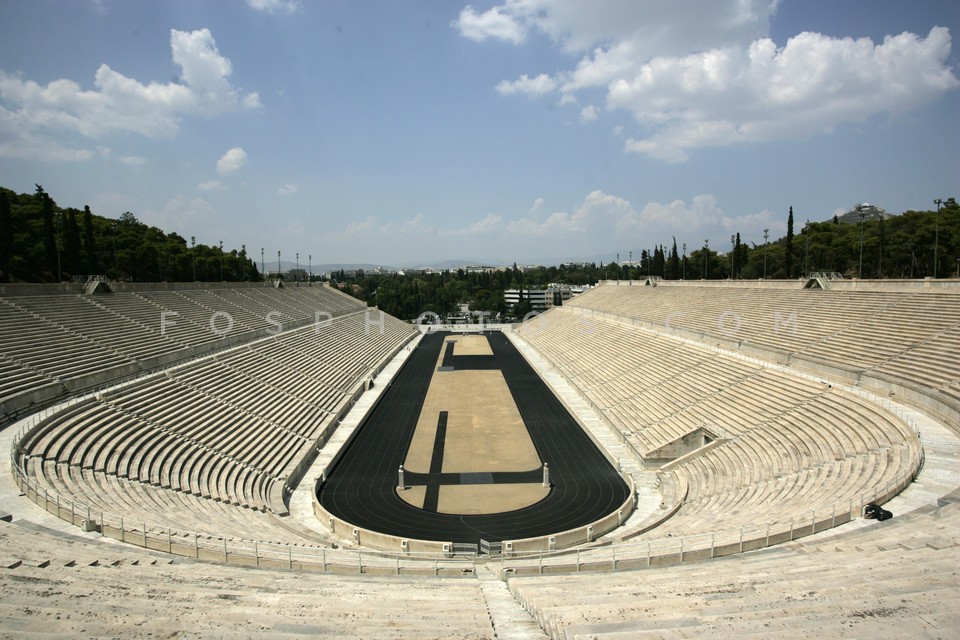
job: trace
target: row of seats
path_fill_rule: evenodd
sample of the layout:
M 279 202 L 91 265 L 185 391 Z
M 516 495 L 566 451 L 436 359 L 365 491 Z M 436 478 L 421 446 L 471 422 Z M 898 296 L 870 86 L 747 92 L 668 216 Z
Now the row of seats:
M 494 630 L 479 581 L 474 578 L 449 578 L 441 580 L 402 576 L 378 579 L 374 576 L 345 576 L 298 572 L 254 570 L 193 561 L 127 546 L 96 544 L 74 537 L 54 537 L 20 522 L 0 522 L 0 589 L 5 594 L 0 607 L 0 637 L 122 637 L 139 636 L 385 638 L 463 638 L 492 640 L 498 636 Z
M 336 316 L 365 309 L 363 303 L 329 287 L 317 285 L 309 287 L 177 290 L 80 295 L 7 296 L 0 298 L 0 368 L 4 373 L 0 387 L 0 410 L 7 400 L 36 386 L 38 382 L 55 383 L 99 375 L 115 367 L 121 367 L 118 377 L 140 369 L 145 361 L 174 354 L 189 348 L 216 343 L 226 337 L 248 335 L 252 339 L 277 331 L 280 326 Z
M 791 638 L 802 636 L 835 637 L 956 637 L 960 630 L 960 595 L 956 588 L 960 567 L 955 561 L 959 549 L 955 533 L 960 524 L 960 504 L 952 502 L 925 514 L 910 515 L 837 537 L 810 538 L 765 551 L 729 559 L 638 572 L 594 573 L 510 578 L 508 587 L 553 639 L 588 638 L 595 640 L 618 640 L 626 638 L 700 637 Z
M 202 523 L 204 530 L 245 532 L 242 516 L 223 519 L 211 516 L 208 509 L 195 507 L 215 502 L 233 512 L 278 510 L 282 505 L 274 504 L 277 485 L 282 485 L 312 445 L 333 430 L 336 413 L 349 400 L 349 393 L 415 332 L 414 327 L 386 315 L 371 331 L 368 313 L 344 315 L 318 326 L 309 325 L 164 371 L 82 399 L 44 420 L 21 440 L 20 451 L 29 477 L 67 499 L 76 499 L 111 513 L 130 513 L 140 520 L 159 523 L 175 522 L 178 529 Z M 180 493 L 189 495 L 193 517 L 181 517 Z M 129 490 L 150 492 L 151 500 L 117 498 Z
M 960 294 L 947 292 L 887 292 L 698 287 L 694 286 L 629 286 L 609 284 L 597 287 L 569 302 L 571 307 L 615 315 L 665 331 L 684 330 L 702 334 L 705 340 L 718 339 L 738 342 L 743 347 L 755 347 L 825 361 L 835 366 L 856 371 L 876 370 L 911 380 L 919 373 L 922 383 L 938 388 L 948 386 L 960 377 L 960 363 L 942 354 L 955 353 L 960 339 Z M 923 369 L 922 363 L 932 360 L 934 366 Z
M 897 417 L 820 382 L 792 376 L 758 364 L 719 354 L 714 350 L 606 316 L 586 316 L 579 309 L 560 306 L 519 327 L 518 333 L 556 365 L 644 458 L 658 458 L 659 449 L 704 426 L 722 441 L 677 468 L 689 490 L 681 508 L 663 525 L 645 534 L 645 538 L 694 534 L 760 523 L 789 521 L 798 514 L 833 506 L 893 482 L 915 465 L 920 452 L 916 435 Z M 625 308 L 618 308 L 618 317 L 624 317 Z M 589 309 L 581 299 L 580 309 Z

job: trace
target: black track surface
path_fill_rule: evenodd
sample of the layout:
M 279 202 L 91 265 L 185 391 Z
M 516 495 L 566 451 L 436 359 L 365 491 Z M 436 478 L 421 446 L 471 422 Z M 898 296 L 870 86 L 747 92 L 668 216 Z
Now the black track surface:
M 481 538 L 491 542 L 547 535 L 586 525 L 616 510 L 628 497 L 629 488 L 542 380 L 501 332 L 487 334 L 494 356 L 448 356 L 454 368 L 488 368 L 493 362 L 502 372 L 541 460 L 549 464 L 552 487 L 546 498 L 531 506 L 498 514 L 465 516 L 437 513 L 409 505 L 396 494 L 398 468 L 406 456 L 446 333 L 426 335 L 362 425 L 318 492 L 320 503 L 332 514 L 359 527 L 406 538 L 477 544 Z M 443 484 L 472 483 L 480 474 L 436 474 Z M 515 473 L 514 480 L 528 481 L 541 470 Z M 512 474 L 492 473 L 492 482 L 509 482 Z

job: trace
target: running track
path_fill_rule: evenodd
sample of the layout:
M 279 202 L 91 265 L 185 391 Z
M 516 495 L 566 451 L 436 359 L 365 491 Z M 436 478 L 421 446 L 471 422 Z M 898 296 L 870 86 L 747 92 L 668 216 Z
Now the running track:
M 629 488 L 555 396 L 501 331 L 487 334 L 495 361 L 501 370 L 540 458 L 550 466 L 551 492 L 539 503 L 513 511 L 495 514 L 463 516 L 431 512 L 411 506 L 396 495 L 397 469 L 405 458 L 446 333 L 430 333 L 423 338 L 361 426 L 317 494 L 322 506 L 336 516 L 359 527 L 405 538 L 476 544 L 482 539 L 493 542 L 547 535 L 586 525 L 615 511 L 628 498 Z M 452 359 L 458 368 L 473 368 L 459 364 L 469 360 Z

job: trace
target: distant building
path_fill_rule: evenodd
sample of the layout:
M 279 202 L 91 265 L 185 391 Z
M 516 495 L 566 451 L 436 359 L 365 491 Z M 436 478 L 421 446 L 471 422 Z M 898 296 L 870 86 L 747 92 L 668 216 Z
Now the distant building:
M 296 282 L 300 281 L 305 282 L 308 280 L 308 273 L 306 269 L 295 269 L 291 269 L 284 274 L 284 279 L 288 281 L 292 281 Z
M 585 290 L 583 286 L 575 286 L 567 284 L 559 284 L 553 283 L 542 289 L 509 289 L 504 292 L 504 299 L 508 309 L 512 310 L 521 299 L 530 301 L 532 311 L 541 312 L 555 306 L 561 306 L 566 301 Z
M 545 311 L 549 308 L 553 306 L 553 291 L 548 289 L 509 289 L 504 291 L 504 299 L 508 309 L 513 310 L 518 303 L 522 300 L 528 300 L 532 310 L 539 312 Z

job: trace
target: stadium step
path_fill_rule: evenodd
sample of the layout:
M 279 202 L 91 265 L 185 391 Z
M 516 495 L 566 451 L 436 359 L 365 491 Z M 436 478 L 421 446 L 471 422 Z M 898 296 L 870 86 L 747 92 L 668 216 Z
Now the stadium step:
M 514 599 L 505 582 L 500 580 L 488 565 L 484 565 L 478 568 L 477 578 L 479 579 L 481 592 L 496 636 L 499 640 L 544 640 L 549 637 L 544 633 L 535 619 Z

